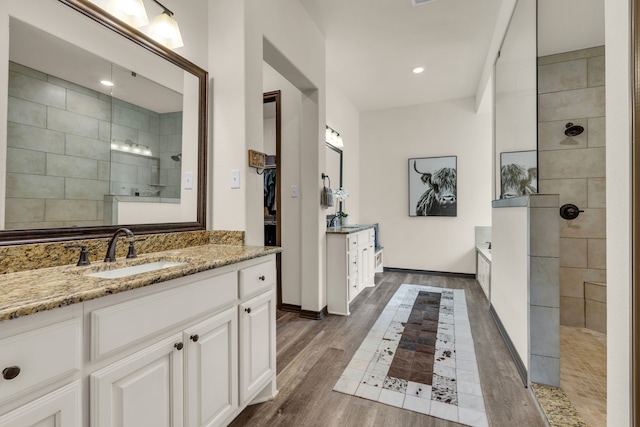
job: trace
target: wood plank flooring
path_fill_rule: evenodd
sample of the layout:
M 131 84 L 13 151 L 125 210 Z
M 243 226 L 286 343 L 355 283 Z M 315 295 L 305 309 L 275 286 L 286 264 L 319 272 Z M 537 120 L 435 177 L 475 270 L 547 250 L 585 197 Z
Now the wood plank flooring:
M 473 336 L 489 425 L 500 427 L 541 427 L 545 425 L 529 392 L 524 386 L 488 310 L 488 303 L 476 280 L 457 277 L 398 273 L 376 273 L 376 287 L 364 289 L 352 304 L 351 316 L 329 316 L 321 321 L 303 319 L 294 313 L 278 312 L 277 327 L 277 385 L 279 393 L 273 401 L 247 407 L 230 426 L 352 427 L 374 426 L 397 427 L 431 426 L 435 427 L 454 426 L 458 424 L 333 391 L 333 387 L 371 327 L 400 285 L 404 283 L 435 286 L 444 288 L 465 289 L 470 322 Z

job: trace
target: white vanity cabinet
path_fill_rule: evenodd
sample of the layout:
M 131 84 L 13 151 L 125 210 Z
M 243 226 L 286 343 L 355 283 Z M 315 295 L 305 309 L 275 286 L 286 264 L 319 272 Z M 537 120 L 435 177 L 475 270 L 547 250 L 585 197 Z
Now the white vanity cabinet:
M 0 371 L 8 368 L 11 377 L 19 367 L 20 373 L 11 380 L 0 379 L 0 426 L 5 427 L 116 427 L 165 426 L 179 427 L 226 426 L 249 404 L 270 399 L 276 394 L 275 327 L 275 255 L 269 255 L 148 286 L 1 323 L 0 334 Z
M 491 265 L 489 261 L 479 252 L 476 253 L 477 259 L 477 265 L 476 277 L 486 297 L 489 298 L 491 275 Z
M 0 329 L 0 426 L 9 427 L 37 426 L 76 427 L 82 426 L 82 406 L 80 377 L 82 366 L 82 322 L 81 311 L 67 307 L 56 313 L 37 313 L 29 323 L 23 319 L 13 320 L 12 328 Z
M 375 232 L 372 227 L 364 230 L 350 233 L 327 233 L 327 264 L 326 268 L 327 284 L 327 306 L 328 312 L 333 314 L 350 315 L 349 304 L 364 288 L 375 284 Z

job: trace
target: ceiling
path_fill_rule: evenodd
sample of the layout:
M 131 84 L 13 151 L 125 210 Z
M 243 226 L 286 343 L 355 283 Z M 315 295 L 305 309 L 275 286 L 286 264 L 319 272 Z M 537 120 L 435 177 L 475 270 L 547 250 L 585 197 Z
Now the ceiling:
M 497 21 L 502 0 L 436 0 L 413 7 L 412 0 L 299 0 L 326 37 L 327 80 L 332 82 L 351 100 L 359 111 L 368 111 L 471 97 L 476 94 Z M 604 44 L 604 0 L 538 0 L 540 5 L 540 54 L 548 54 Z M 412 74 L 412 68 L 420 65 L 426 69 L 422 74 Z

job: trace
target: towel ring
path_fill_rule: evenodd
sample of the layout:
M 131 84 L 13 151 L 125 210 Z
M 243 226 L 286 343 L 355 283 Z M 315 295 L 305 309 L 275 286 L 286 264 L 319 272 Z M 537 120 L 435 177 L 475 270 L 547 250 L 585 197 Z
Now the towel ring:
M 323 181 L 323 186 L 327 187 L 326 186 L 324 182 L 325 179 L 327 179 L 329 183 L 329 188 L 331 188 L 330 179 L 330 177 L 324 173 L 323 174 L 322 172 L 321 177 Z

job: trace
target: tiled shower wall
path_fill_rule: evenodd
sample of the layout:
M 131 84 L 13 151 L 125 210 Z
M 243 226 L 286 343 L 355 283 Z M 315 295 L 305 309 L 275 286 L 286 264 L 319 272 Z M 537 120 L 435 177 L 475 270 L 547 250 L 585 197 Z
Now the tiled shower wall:
M 545 194 L 559 194 L 559 206 L 569 203 L 574 204 L 585 211 L 573 220 L 560 219 L 560 321 L 562 325 L 585 327 L 606 333 L 606 295 L 605 174 L 605 101 L 604 46 L 588 49 L 541 57 L 538 61 L 539 123 L 538 144 L 539 192 Z M 563 133 L 568 122 L 585 127 L 585 131 L 577 137 L 568 137 Z
M 150 195 L 163 187 L 149 185 L 160 183 L 162 166 L 174 170 L 177 164 L 169 158 L 165 161 L 110 151 L 110 140 L 129 141 L 150 147 L 155 156 L 161 155 L 163 138 L 171 138 L 174 145 L 181 141 L 181 113 L 159 114 L 23 66 L 10 62 L 7 146 L 7 190 L 5 204 L 5 229 L 16 229 L 103 225 L 103 195 L 111 193 L 132 195 L 136 189 L 143 195 Z M 163 183 L 167 188 L 176 187 L 179 195 L 180 172 L 168 174 Z M 117 183 L 110 189 L 110 175 Z M 170 148 L 165 140 L 165 149 Z

